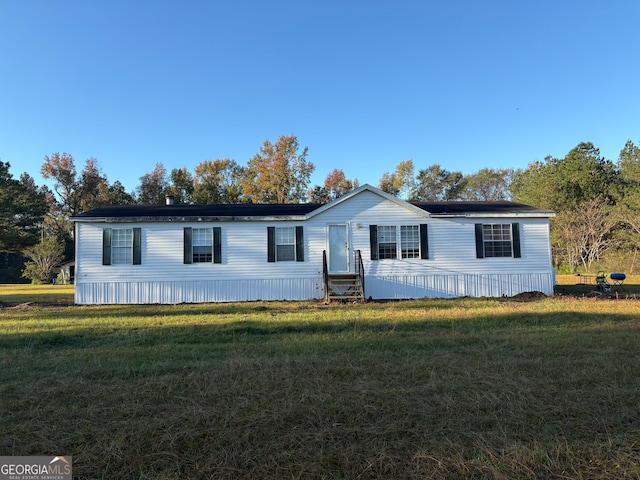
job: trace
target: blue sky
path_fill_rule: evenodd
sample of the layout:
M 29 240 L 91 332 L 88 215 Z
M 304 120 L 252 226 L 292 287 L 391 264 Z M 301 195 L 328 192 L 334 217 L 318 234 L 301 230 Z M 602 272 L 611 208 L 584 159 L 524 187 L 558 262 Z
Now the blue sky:
M 295 134 L 316 167 L 311 183 L 321 185 L 331 169 L 342 169 L 347 177 L 376 185 L 385 171 L 393 171 L 398 163 L 411 158 L 417 170 L 438 162 L 445 169 L 472 173 L 482 168 L 521 168 L 548 155 L 562 157 L 581 141 L 591 141 L 613 162 L 628 139 L 640 142 L 639 2 L 635 0 L 454 0 L 422 1 L 286 0 L 173 1 L 153 0 L 0 0 L 0 160 L 11 163 L 15 178 L 25 171 L 43 184 L 39 171 L 45 155 L 65 151 L 73 155 L 80 170 L 86 158 L 95 157 L 111 183 L 119 179 L 130 192 L 159 161 L 168 169 L 195 166 L 204 160 L 231 158 L 244 165 L 267 139 L 273 142 L 281 135 Z

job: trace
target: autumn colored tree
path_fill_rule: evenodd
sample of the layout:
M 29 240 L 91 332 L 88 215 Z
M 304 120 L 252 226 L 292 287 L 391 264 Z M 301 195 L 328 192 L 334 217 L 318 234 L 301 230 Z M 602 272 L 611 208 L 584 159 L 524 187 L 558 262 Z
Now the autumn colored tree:
M 378 187 L 383 191 L 387 193 L 395 196 L 399 196 L 400 192 L 398 185 L 396 174 L 388 172 L 384 172 L 380 179 Z
M 260 150 L 248 163 L 243 181 L 243 193 L 247 200 L 253 203 L 297 203 L 305 201 L 311 174 L 314 170 L 314 165 L 307 160 L 308 150 L 307 146 L 299 153 L 299 143 L 296 135 L 280 136 L 274 145 L 266 139 Z
M 98 161 L 94 158 L 86 159 L 82 171 L 78 175 L 73 156 L 65 152 L 61 153 L 55 153 L 50 156 L 45 156 L 41 171 L 43 178 L 54 180 L 55 199 L 58 205 L 58 213 L 67 218 L 74 215 L 109 203 L 109 186 L 106 176 L 101 172 Z
M 67 218 L 81 212 L 80 201 L 79 181 L 74 159 L 71 154 L 65 153 L 55 153 L 50 156 L 45 156 L 43 165 L 41 167 L 41 174 L 44 179 L 53 179 L 54 183 L 54 191 L 57 197 L 60 213 Z
M 90 158 L 85 161 L 85 165 L 81 173 L 77 185 L 77 192 L 80 211 L 87 211 L 109 203 L 109 185 L 106 177 L 101 171 L 98 162 L 95 158 Z
M 45 156 L 41 171 L 43 178 L 54 180 L 54 194 L 50 197 L 49 206 L 49 211 L 45 219 L 45 227 L 46 235 L 54 237 L 65 243 L 65 254 L 68 258 L 73 256 L 73 240 L 74 232 L 73 225 L 69 218 L 74 215 L 109 203 L 109 191 L 107 178 L 102 173 L 96 159 L 92 158 L 86 159 L 82 171 L 78 174 L 73 156 L 65 152 Z
M 399 163 L 396 168 L 395 173 L 395 179 L 400 197 L 406 199 L 413 199 L 416 185 L 413 160 L 409 159 Z
M 162 163 L 156 163 L 154 170 L 140 177 L 140 184 L 137 188 L 137 200 L 140 205 L 159 205 L 164 204 L 166 195 L 169 191 L 169 182 L 166 170 Z
M 380 189 L 390 194 L 406 199 L 413 199 L 415 186 L 414 169 L 413 161 L 409 159 L 398 164 L 393 173 L 385 172 L 381 178 L 379 184 Z
M 359 187 L 359 183 L 358 179 L 351 180 L 347 179 L 343 171 L 335 168 L 333 171 L 329 173 L 325 179 L 323 186 L 315 185 L 312 189 L 308 191 L 308 201 L 311 203 L 327 203 L 346 194 Z
M 228 203 L 239 203 L 242 199 L 242 185 L 244 169 L 233 160 L 229 159 L 224 159 L 220 160 L 205 160 L 195 167 L 194 186 L 193 198 L 196 203 L 203 204 Z
M 327 175 L 324 184 L 324 188 L 328 195 L 329 199 L 336 199 L 352 191 L 357 183 L 357 179 L 355 182 L 351 180 L 347 179 L 343 171 L 338 169 L 335 169 Z

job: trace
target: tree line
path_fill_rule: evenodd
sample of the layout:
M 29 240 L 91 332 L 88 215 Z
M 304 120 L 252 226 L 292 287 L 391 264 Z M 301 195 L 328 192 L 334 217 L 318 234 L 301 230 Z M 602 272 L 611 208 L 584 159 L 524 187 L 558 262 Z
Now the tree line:
M 247 203 L 326 203 L 359 187 L 359 179 L 348 179 L 340 168 L 330 171 L 322 185 L 311 185 L 310 179 L 315 167 L 308 159 L 308 147 L 301 147 L 296 135 L 280 136 L 275 142 L 267 140 L 244 166 L 231 159 L 204 160 L 191 171 L 184 167 L 167 171 L 162 163 L 157 163 L 152 171 L 143 175 L 134 191 L 128 193 L 120 181 L 109 182 L 95 158 L 86 159 L 80 172 L 72 155 L 65 152 L 45 156 L 41 169 L 42 178 L 49 179 L 54 187 L 38 186 L 29 174 L 23 173 L 19 179 L 14 179 L 9 171 L 10 164 L 0 161 L 0 245 L 1 259 L 0 282 L 17 281 L 20 274 L 36 282 L 50 282 L 60 261 L 73 258 L 73 227 L 69 219 L 73 215 L 105 205 L 129 204 L 150 205 L 163 204 L 169 195 L 176 204 Z M 413 160 L 402 161 L 393 169 L 382 174 L 377 187 L 388 193 L 410 201 L 481 201 L 512 200 L 556 211 L 556 216 L 550 223 L 555 266 L 562 272 L 590 271 L 595 267 L 625 265 L 634 270 L 640 226 L 640 148 L 629 139 L 616 162 L 603 158 L 598 148 L 588 142 L 580 143 L 563 158 L 548 157 L 530 164 L 524 169 L 482 169 L 466 175 L 459 171 L 449 171 L 437 163 L 416 170 Z

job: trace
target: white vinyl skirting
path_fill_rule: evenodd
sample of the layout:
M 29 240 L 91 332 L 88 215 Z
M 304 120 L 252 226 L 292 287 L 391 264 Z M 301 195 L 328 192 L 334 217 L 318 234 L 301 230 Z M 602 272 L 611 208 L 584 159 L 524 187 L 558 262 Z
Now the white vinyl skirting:
M 276 300 L 311 300 L 324 298 L 323 277 L 306 278 L 282 278 L 188 281 L 156 281 L 96 282 L 78 283 L 75 287 L 75 303 L 80 304 L 165 304 Z M 529 274 L 492 274 L 400 275 L 380 277 L 367 276 L 365 280 L 365 297 L 376 299 L 390 299 L 476 297 L 492 297 L 513 296 L 521 293 L 536 291 L 552 296 L 555 283 L 554 272 Z

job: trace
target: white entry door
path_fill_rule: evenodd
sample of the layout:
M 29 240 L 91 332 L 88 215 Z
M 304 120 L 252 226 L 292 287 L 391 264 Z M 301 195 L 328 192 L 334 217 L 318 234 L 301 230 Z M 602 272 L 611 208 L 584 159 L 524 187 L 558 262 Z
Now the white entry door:
M 349 272 L 349 256 L 348 233 L 348 229 L 346 224 L 336 224 L 328 226 L 329 246 L 329 272 L 332 273 Z

